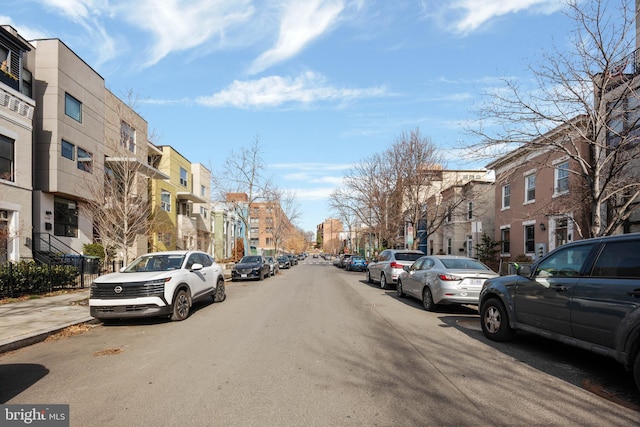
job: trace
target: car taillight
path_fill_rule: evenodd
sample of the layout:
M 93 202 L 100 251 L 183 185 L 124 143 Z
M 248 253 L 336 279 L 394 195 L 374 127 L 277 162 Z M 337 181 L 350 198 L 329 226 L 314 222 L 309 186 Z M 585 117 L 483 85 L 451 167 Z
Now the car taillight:
M 394 261 L 390 263 L 391 268 L 402 269 L 403 269 L 404 266 L 401 264 Z
M 447 281 L 458 281 L 462 280 L 462 278 L 458 276 L 447 274 L 439 274 L 438 276 L 440 280 Z

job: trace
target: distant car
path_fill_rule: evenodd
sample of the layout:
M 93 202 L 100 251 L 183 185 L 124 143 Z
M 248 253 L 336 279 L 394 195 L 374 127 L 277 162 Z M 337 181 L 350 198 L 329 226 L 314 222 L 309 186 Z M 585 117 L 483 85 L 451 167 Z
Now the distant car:
M 345 271 L 358 271 L 362 272 L 366 270 L 368 263 L 365 257 L 361 256 L 351 256 L 345 264 Z
M 315 252 L 312 256 L 312 258 L 318 258 L 318 254 L 316 253 Z
M 285 255 L 289 258 L 291 266 L 298 265 L 298 260 L 296 256 L 291 254 L 287 254 L 289 255 Z
M 480 292 L 485 280 L 500 276 L 480 261 L 468 257 L 447 255 L 421 257 L 410 266 L 406 266 L 398 279 L 396 287 L 398 297 L 408 295 L 421 300 L 425 309 L 432 312 L 441 304 L 463 304 L 478 305 Z
M 374 261 L 370 262 L 367 268 L 367 283 L 379 282 L 382 289 L 387 289 L 390 284 L 396 285 L 398 277 L 402 272 L 404 267 L 413 264 L 416 260 L 425 255 L 422 251 L 416 250 L 385 249 L 379 254 Z
M 207 253 L 196 251 L 170 251 L 144 254 L 119 272 L 103 275 L 96 278 L 91 285 L 89 303 L 90 315 L 100 320 L 168 315 L 172 320 L 181 321 L 189 316 L 191 306 L 196 300 L 212 296 L 214 300 L 220 302 L 226 300 L 223 270 Z
M 279 268 L 279 264 L 272 256 L 268 256 L 267 255 L 266 260 L 269 265 L 270 269 L 270 275 L 273 276 L 278 273 Z
M 243 280 L 262 280 L 270 275 L 270 268 L 264 256 L 260 255 L 249 255 L 241 258 L 241 259 L 233 268 L 231 273 L 232 281 Z
M 524 331 L 612 358 L 632 372 L 636 385 L 640 390 L 640 250 L 640 233 L 618 235 L 580 240 L 560 246 L 531 265 L 523 265 L 517 269 L 517 275 L 504 276 L 487 280 L 480 294 L 480 318 L 482 330 L 486 337 L 495 341 L 506 341 L 513 338 L 517 331 Z
M 344 268 L 346 267 L 346 263 L 352 255 L 353 254 L 348 254 L 344 253 L 346 254 L 341 254 L 333 261 L 333 265 L 339 268 Z
M 289 257 L 285 256 L 279 256 L 277 259 L 279 268 L 282 269 L 287 269 L 291 268 L 291 263 Z

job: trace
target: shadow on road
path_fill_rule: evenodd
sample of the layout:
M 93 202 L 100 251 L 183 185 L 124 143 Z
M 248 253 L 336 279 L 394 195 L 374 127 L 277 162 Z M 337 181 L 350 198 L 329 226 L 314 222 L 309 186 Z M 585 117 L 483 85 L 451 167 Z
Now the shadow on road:
M 14 397 L 21 393 L 46 376 L 50 372 L 47 368 L 39 364 L 26 364 L 0 364 L 0 403 L 5 403 Z

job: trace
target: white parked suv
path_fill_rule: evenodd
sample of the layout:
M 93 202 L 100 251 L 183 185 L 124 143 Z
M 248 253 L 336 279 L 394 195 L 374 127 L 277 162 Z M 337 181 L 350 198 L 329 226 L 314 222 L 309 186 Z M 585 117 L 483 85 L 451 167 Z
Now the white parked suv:
M 382 289 L 387 289 L 389 284 L 396 284 L 399 276 L 403 271 L 404 266 L 412 265 L 416 260 L 425 255 L 422 251 L 417 250 L 385 249 L 377 256 L 374 261 L 369 263 L 367 267 L 366 274 L 367 282 L 371 283 L 375 281 L 379 282 Z
M 226 299 L 223 270 L 207 253 L 196 251 L 169 251 L 145 254 L 117 273 L 106 274 L 95 279 L 91 286 L 89 304 L 91 316 L 101 320 L 123 318 L 160 316 L 167 315 L 173 320 L 183 320 L 188 317 L 193 302 L 201 298 L 212 297 L 214 301 L 220 302 Z

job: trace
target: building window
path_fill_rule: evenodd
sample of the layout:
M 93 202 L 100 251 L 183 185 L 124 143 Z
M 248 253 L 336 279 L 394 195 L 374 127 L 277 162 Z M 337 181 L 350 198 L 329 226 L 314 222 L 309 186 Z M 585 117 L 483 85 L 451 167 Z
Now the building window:
M 171 241 L 172 235 L 169 233 L 165 233 L 159 232 L 158 235 L 158 241 L 162 243 L 165 247 L 170 247 L 171 245 Z
M 204 207 L 200 207 L 200 214 L 203 218 L 207 218 L 207 211 Z
M 31 72 L 23 68 L 22 71 L 22 82 L 21 93 L 22 93 L 30 98 L 32 98 L 33 97 L 32 90 L 33 85 L 32 80 L 33 82 L 32 74 Z
M 171 194 L 167 191 L 162 189 L 161 194 L 161 208 L 162 210 L 167 212 L 171 212 Z
M 205 197 L 206 193 L 206 189 L 204 185 L 201 185 L 200 188 L 200 193 L 201 197 Z
M 92 173 L 93 167 L 93 161 L 92 154 L 83 149 L 79 147 L 77 149 L 77 165 L 78 169 L 82 170 L 89 173 Z
M 120 142 L 122 147 L 135 154 L 136 138 L 136 130 L 127 123 L 121 120 L 121 140 Z
M 525 253 L 535 253 L 535 224 L 524 225 L 525 241 Z
M 65 114 L 68 116 L 81 123 L 82 121 L 82 103 L 72 96 L 65 92 Z
M 569 162 L 567 161 L 557 165 L 554 172 L 555 184 L 554 186 L 555 194 L 562 194 L 568 192 L 569 188 Z
M 187 172 L 184 168 L 180 167 L 180 184 L 185 187 L 189 186 L 188 185 Z
M 14 181 L 14 174 L 15 144 L 14 140 L 0 134 L 0 179 L 8 181 Z
M 269 246 L 273 246 L 274 244 L 274 239 L 271 237 L 267 237 L 266 240 L 266 245 Z
M 450 255 L 452 254 L 452 238 L 448 237 L 447 240 L 447 254 Z
M 467 219 L 471 220 L 472 218 L 473 220 L 473 202 L 468 202 Z
M 510 207 L 510 184 L 507 184 L 502 187 L 502 209 L 506 209 Z
M 535 174 L 533 174 L 525 177 L 525 203 L 535 202 L 535 193 L 536 179 Z
M 54 236 L 78 237 L 78 210 L 77 203 L 74 201 L 56 197 L 54 200 Z
M 568 220 L 565 216 L 564 218 L 559 218 L 555 220 L 555 247 L 558 247 L 568 242 Z
M 510 252 L 510 228 L 506 227 L 508 228 L 502 228 L 501 231 L 501 253 L 504 254 L 509 254 Z
M 72 144 L 62 139 L 61 144 L 61 155 L 66 158 L 71 160 L 75 160 L 74 159 L 75 146 Z
M 257 248 L 259 245 L 259 240 L 257 239 L 250 239 L 250 243 L 251 247 Z

